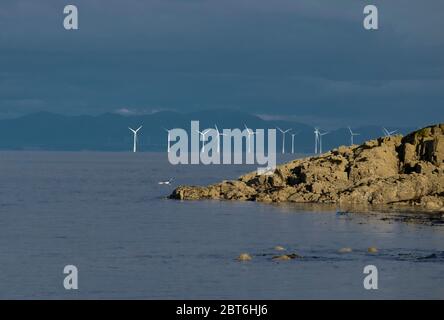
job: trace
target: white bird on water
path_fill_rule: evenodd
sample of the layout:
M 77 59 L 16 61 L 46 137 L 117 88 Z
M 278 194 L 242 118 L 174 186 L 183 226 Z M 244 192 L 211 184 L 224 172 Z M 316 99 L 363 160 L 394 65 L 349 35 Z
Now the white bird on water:
M 172 178 L 166 181 L 161 181 L 157 183 L 160 185 L 170 185 L 174 179 L 175 178 Z

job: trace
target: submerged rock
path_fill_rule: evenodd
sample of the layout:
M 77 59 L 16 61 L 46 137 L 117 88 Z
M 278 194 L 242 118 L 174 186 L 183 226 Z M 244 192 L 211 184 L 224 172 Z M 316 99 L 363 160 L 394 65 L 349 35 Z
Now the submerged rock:
M 241 254 L 240 254 L 236 260 L 241 261 L 248 261 L 252 260 L 251 254 L 250 256 L 248 253 L 243 253 Z
M 275 245 L 274 250 L 279 251 L 284 251 L 287 250 L 283 247 L 281 246 L 276 246 Z
M 399 136 L 385 137 L 368 141 L 359 146 L 355 145 L 348 147 L 343 146 L 318 156 L 295 160 L 277 167 L 273 174 L 268 176 L 249 173 L 234 181 L 226 181 L 205 187 L 181 186 L 174 190 L 169 198 L 184 200 L 211 199 L 272 202 L 321 203 L 333 203 L 341 206 L 358 205 L 400 205 L 417 206 L 430 211 L 444 212 L 444 123 L 413 132 L 404 137 Z
M 291 258 L 289 256 L 285 255 L 279 255 L 281 256 L 276 256 L 272 257 L 273 260 L 278 261 L 284 261 L 291 260 Z
M 342 248 L 337 251 L 340 253 L 351 253 L 353 251 L 352 248 L 346 247 L 344 248 Z
M 299 259 L 303 258 L 303 256 L 293 253 L 294 254 L 290 254 L 286 255 L 288 256 L 292 259 Z
M 301 258 L 303 257 L 296 254 L 288 254 L 286 255 L 282 255 L 274 256 L 273 255 L 272 260 L 277 261 L 283 261 L 292 260 L 297 258 Z

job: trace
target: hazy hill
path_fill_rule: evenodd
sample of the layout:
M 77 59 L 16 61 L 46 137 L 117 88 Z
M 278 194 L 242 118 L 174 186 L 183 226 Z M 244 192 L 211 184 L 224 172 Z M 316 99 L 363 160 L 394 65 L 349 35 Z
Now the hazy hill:
M 265 128 L 274 128 L 278 126 L 284 129 L 292 128 L 292 132 L 298 133 L 295 139 L 295 151 L 299 153 L 312 153 L 314 149 L 314 140 L 313 127 L 304 124 L 291 121 L 267 121 L 251 114 L 229 110 L 210 110 L 201 112 L 183 113 L 164 111 L 146 115 L 137 115 L 126 116 L 108 113 L 97 116 L 68 116 L 44 112 L 36 113 L 13 119 L 6 119 L 0 120 L 0 149 L 5 150 L 60 150 L 69 151 L 86 150 L 109 151 L 130 151 L 132 146 L 132 135 L 128 128 L 143 125 L 143 129 L 140 131 L 139 146 L 140 151 L 155 151 L 166 150 L 166 133 L 163 128 L 183 128 L 189 130 L 191 120 L 199 120 L 201 128 L 209 128 L 217 124 L 219 128 L 243 128 L 245 123 L 252 129 Z M 347 128 L 340 128 L 323 137 L 323 149 L 327 150 L 340 145 L 348 145 L 350 141 L 350 136 Z M 363 127 L 353 129 L 362 135 L 355 137 L 355 144 L 383 135 L 380 127 Z M 291 136 L 287 133 L 286 150 L 291 152 Z M 278 151 L 281 149 L 282 137 L 279 131 L 277 138 Z M 390 128 L 398 129 L 403 133 L 408 132 L 412 128 Z

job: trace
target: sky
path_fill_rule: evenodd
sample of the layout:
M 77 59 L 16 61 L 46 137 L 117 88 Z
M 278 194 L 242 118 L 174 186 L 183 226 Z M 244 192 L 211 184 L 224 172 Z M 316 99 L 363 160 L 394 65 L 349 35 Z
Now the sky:
M 256 114 L 266 119 L 291 119 L 309 124 L 342 125 L 374 125 L 420 126 L 444 121 L 444 0 L 392 0 L 388 1 L 342 0 L 102 0 L 1 0 L 0 5 L 0 119 L 41 111 L 47 111 L 65 114 L 98 114 L 106 112 L 119 112 L 125 114 L 142 114 L 165 110 L 184 112 L 212 109 L 228 108 Z M 372 3 L 379 8 L 379 31 L 368 31 L 363 28 L 363 7 Z M 67 31 L 63 28 L 63 7 L 69 4 L 77 5 L 79 12 L 79 30 Z

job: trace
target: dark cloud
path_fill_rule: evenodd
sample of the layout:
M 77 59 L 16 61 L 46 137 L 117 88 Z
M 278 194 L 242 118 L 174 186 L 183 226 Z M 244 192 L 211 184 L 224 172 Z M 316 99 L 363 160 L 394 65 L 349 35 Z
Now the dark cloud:
M 80 13 L 80 31 L 67 32 L 62 27 L 64 1 L 3 0 L 0 6 L 0 117 L 44 110 L 66 113 L 97 113 L 125 109 L 146 112 L 164 109 L 189 110 L 228 107 L 259 114 L 344 123 L 351 121 L 373 123 L 389 119 L 395 125 L 442 121 L 442 108 L 444 100 L 444 39 L 442 35 L 444 2 L 431 0 L 426 3 L 405 0 L 373 1 L 380 10 L 380 30 L 371 33 L 362 28 L 362 10 L 367 1 L 289 0 L 206 0 L 138 0 L 116 1 L 80 0 L 69 2 L 78 5 Z

